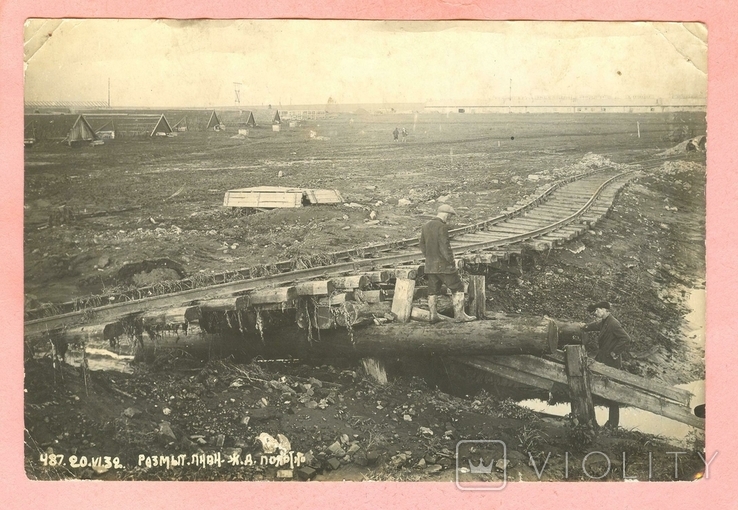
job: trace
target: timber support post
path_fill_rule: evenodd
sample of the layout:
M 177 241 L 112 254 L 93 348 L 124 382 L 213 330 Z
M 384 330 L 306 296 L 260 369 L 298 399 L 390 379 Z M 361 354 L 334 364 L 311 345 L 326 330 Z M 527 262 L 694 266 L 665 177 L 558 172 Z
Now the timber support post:
M 486 281 L 484 275 L 471 275 L 469 285 L 469 294 L 471 301 L 469 307 L 471 315 L 476 317 L 481 320 L 485 319 L 486 305 Z
M 597 428 L 597 425 L 590 385 L 590 376 L 587 361 L 587 355 L 584 347 L 580 345 L 567 345 L 565 348 L 565 366 L 571 401 L 572 414 L 577 424 L 593 430 Z
M 398 322 L 407 322 L 410 321 L 413 304 L 415 285 L 415 280 L 397 278 L 396 282 L 391 309 L 392 313 L 396 314 Z

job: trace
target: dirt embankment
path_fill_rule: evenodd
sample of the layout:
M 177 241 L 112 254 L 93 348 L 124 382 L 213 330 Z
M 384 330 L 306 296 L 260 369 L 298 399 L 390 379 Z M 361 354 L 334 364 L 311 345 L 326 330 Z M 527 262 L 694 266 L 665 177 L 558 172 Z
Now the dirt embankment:
M 633 431 L 602 431 L 595 437 L 587 436 L 564 419 L 542 416 L 496 394 L 458 395 L 443 377 L 422 378 L 423 373 L 399 367 L 391 384 L 381 387 L 363 375 L 360 366 L 336 359 L 321 365 L 278 363 L 202 362 L 169 356 L 149 365 L 138 365 L 132 375 L 53 367 L 48 359 L 26 362 L 26 466 L 29 477 L 46 478 L 270 480 L 289 475 L 265 454 L 264 443 L 283 434 L 300 461 L 289 474 L 296 479 L 455 480 L 455 446 L 460 439 L 504 440 L 508 448 L 507 477 L 512 480 L 538 480 L 543 461 L 551 454 L 541 480 L 592 480 L 604 473 L 603 480 L 621 480 L 625 474 L 647 480 L 649 455 L 652 451 L 652 480 L 674 480 L 674 445 Z M 701 287 L 704 277 L 705 160 L 693 157 L 643 174 L 623 190 L 607 218 L 578 241 L 562 249 L 529 257 L 521 274 L 501 272 L 489 275 L 488 309 L 574 320 L 589 320 L 584 307 L 593 300 L 608 299 L 634 342 L 625 365 L 633 372 L 677 383 L 692 380 L 704 374 L 704 359 L 680 334 L 689 289 Z M 696 434 L 687 454 L 680 457 L 676 479 L 691 479 L 705 466 L 697 454 L 705 445 Z M 460 466 L 491 452 L 481 448 L 463 453 Z M 593 449 L 605 453 L 610 463 L 591 458 L 583 470 L 582 461 Z M 488 480 L 499 480 L 502 472 L 495 468 Z M 80 465 L 102 457 L 102 466 Z M 104 455 L 120 461 L 107 468 Z M 443 371 L 438 359 L 425 364 Z M 154 465 L 167 457 L 168 466 Z

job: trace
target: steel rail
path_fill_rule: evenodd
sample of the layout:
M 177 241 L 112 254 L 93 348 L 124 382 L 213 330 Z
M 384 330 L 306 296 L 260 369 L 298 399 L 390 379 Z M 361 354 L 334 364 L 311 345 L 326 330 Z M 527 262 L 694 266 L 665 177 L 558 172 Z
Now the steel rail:
M 263 276 L 246 280 L 216 284 L 206 287 L 194 288 L 167 294 L 120 302 L 25 321 L 25 337 L 31 337 L 65 327 L 82 323 L 93 318 L 98 321 L 117 318 L 159 308 L 181 306 L 206 300 L 227 297 L 262 288 L 313 278 L 395 265 L 423 260 L 423 254 L 419 250 L 406 252 L 374 258 L 369 258 Z M 469 244 L 456 248 L 459 254 L 514 244 L 552 232 L 574 221 L 590 208 L 605 188 L 616 180 L 634 171 L 630 170 L 613 176 L 600 185 L 583 207 L 574 213 L 559 221 L 531 231 L 494 240 Z M 469 232 L 471 228 L 480 225 L 493 225 L 491 222 L 507 215 L 502 215 L 476 225 L 454 229 L 453 233 L 460 234 Z M 546 193 L 552 193 L 553 185 Z

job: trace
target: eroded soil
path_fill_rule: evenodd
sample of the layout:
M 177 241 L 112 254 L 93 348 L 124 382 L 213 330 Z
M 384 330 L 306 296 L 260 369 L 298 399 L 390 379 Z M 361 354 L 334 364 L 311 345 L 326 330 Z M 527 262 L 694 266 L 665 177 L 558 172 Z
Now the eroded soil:
M 443 197 L 459 211 L 459 224 L 489 218 L 561 176 L 609 161 L 618 164 L 652 161 L 656 154 L 677 145 L 670 135 L 686 124 L 693 134 L 704 132 L 704 118 L 682 116 L 508 117 L 420 116 L 406 144 L 390 140 L 394 124 L 413 126 L 413 116 L 338 118 L 275 133 L 258 130 L 239 140 L 222 133 L 184 133 L 173 139 L 112 143 L 93 148 L 34 147 L 26 153 L 26 299 L 28 309 L 92 293 L 104 294 L 186 276 L 207 275 L 292 258 L 311 257 L 365 243 L 413 237 Z M 26 362 L 26 468 L 32 478 L 175 479 L 277 479 L 280 466 L 229 465 L 226 458 L 258 458 L 264 451 L 259 434 L 283 435 L 306 460 L 290 474 L 296 479 L 455 480 L 455 445 L 462 439 L 501 439 L 508 445 L 508 479 L 538 480 L 536 468 L 552 452 L 542 479 L 564 479 L 565 453 L 569 451 L 569 480 L 594 479 L 607 467 L 595 462 L 583 473 L 580 460 L 591 450 L 607 452 L 613 467 L 603 479 L 622 479 L 622 451 L 627 455 L 626 475 L 647 479 L 648 451 L 654 452 L 654 479 L 674 479 L 673 445 L 635 431 L 601 431 L 595 438 L 586 435 L 564 419 L 545 416 L 519 407 L 502 388 L 467 383 L 464 374 L 445 370 L 443 360 L 401 360 L 391 365 L 389 386 L 377 385 L 354 360 L 336 360 L 258 363 L 245 360 L 206 361 L 166 355 L 149 364 L 134 364 L 132 374 L 54 366 L 43 356 Z M 488 309 L 578 321 L 592 320 L 584 310 L 592 300 L 607 299 L 634 342 L 625 363 L 629 371 L 676 384 L 704 377 L 704 352 L 682 334 L 689 290 L 704 286 L 705 153 L 691 152 L 643 172 L 621 192 L 609 216 L 581 238 L 558 250 L 527 256 L 521 272 L 488 272 Z M 238 214 L 220 207 L 225 190 L 260 185 L 338 188 L 350 205 Z M 701 468 L 702 439 L 695 433 L 687 455 L 682 456 L 676 478 L 691 479 Z M 152 457 L 185 455 L 186 465 L 153 466 Z M 221 452 L 223 465 L 192 465 L 193 457 Z M 124 468 L 79 465 L 106 456 L 119 459 Z M 141 265 L 130 275 L 130 264 L 165 259 L 175 263 L 166 268 Z M 461 465 L 487 452 L 462 450 Z M 64 466 L 50 466 L 50 455 L 64 455 Z M 640 119 L 642 139 L 630 131 Z M 308 130 L 315 130 L 327 139 L 310 139 Z M 369 224 L 369 212 L 376 211 L 379 224 Z M 499 480 L 502 472 L 494 468 L 489 480 Z

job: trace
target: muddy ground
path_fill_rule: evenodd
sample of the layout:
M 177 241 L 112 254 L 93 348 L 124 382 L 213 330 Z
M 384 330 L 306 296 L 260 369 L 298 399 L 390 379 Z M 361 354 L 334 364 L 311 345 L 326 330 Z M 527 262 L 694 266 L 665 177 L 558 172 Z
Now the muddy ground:
M 652 165 L 658 155 L 705 131 L 704 114 L 614 115 L 487 115 L 349 116 L 303 123 L 278 133 L 258 128 L 244 138 L 231 138 L 236 133 L 181 133 L 176 138 L 111 142 L 99 147 L 36 146 L 26 151 L 25 277 L 27 310 L 89 294 L 111 294 L 197 274 L 204 284 L 212 274 L 278 261 L 313 257 L 358 245 L 415 236 L 442 198 L 456 208 L 460 225 L 492 217 L 557 178 L 605 163 Z M 259 434 L 285 435 L 292 451 L 304 454 L 290 474 L 295 479 L 454 480 L 456 443 L 463 439 L 501 439 L 508 445 L 508 479 L 538 480 L 529 453 L 539 470 L 548 452 L 553 452 L 541 479 L 592 480 L 605 471 L 592 457 L 585 473 L 580 460 L 591 450 L 607 452 L 613 467 L 602 479 L 622 479 L 622 452 L 627 452 L 627 475 L 647 479 L 648 451 L 652 452 L 653 479 L 674 480 L 673 446 L 663 439 L 621 429 L 588 437 L 564 419 L 537 414 L 516 404 L 507 390 L 447 368 L 442 360 L 396 360 L 390 364 L 390 385 L 376 385 L 354 360 L 271 362 L 232 359 L 204 361 L 169 355 L 147 364 L 134 364 L 131 374 L 56 366 L 44 355 L 26 361 L 26 468 L 31 478 L 174 479 L 278 479 L 284 466 L 247 464 L 248 454 L 259 463 L 264 450 Z M 643 172 L 622 191 L 608 217 L 577 241 L 549 253 L 527 255 L 521 272 L 488 272 L 488 309 L 578 321 L 590 320 L 584 306 L 593 300 L 608 299 L 633 341 L 625 369 L 673 384 L 704 378 L 704 349 L 683 331 L 690 289 L 704 287 L 705 154 L 676 151 L 669 160 Z M 337 188 L 351 206 L 322 206 L 244 214 L 222 208 L 225 190 L 262 185 Z M 701 468 L 702 437 L 695 432 L 684 449 L 676 479 L 692 479 Z M 391 141 L 395 124 L 411 131 L 407 143 Z M 489 452 L 461 450 L 460 463 Z M 168 466 L 153 466 L 158 455 L 172 455 Z M 206 454 L 211 466 L 191 463 Z M 379 224 L 369 224 L 369 212 L 376 211 Z M 185 466 L 171 463 L 186 455 Z M 166 258 L 167 266 L 150 262 Z M 569 477 L 564 476 L 569 451 Z

